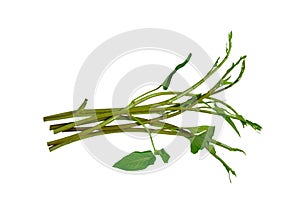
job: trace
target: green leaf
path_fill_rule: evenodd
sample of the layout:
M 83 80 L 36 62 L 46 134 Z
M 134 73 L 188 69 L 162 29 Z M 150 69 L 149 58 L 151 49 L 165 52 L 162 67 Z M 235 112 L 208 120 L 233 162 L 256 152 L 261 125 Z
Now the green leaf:
M 236 114 L 236 117 L 238 117 L 238 121 L 239 119 L 243 127 L 248 126 L 248 125 L 252 127 L 254 130 L 261 131 L 262 129 L 262 128 L 259 124 L 249 121 L 251 120 L 246 120 L 242 115 Z
M 240 138 L 240 134 L 236 126 L 235 125 L 235 124 L 231 119 L 230 117 L 223 117 L 231 126 L 235 131 L 238 135 Z
M 218 57 L 213 66 L 212 69 L 218 66 L 218 63 L 220 59 L 220 57 Z
M 211 141 L 214 134 L 215 127 L 211 126 L 207 128 L 208 129 L 199 135 L 194 136 L 194 137 L 191 141 L 191 146 L 190 144 L 191 150 L 191 152 L 194 154 L 196 154 L 198 151 L 208 147 L 210 142 Z
M 225 113 L 225 109 L 218 107 L 215 103 L 215 106 L 213 108 L 216 112 L 222 116 L 231 126 L 240 137 L 240 134 L 235 124 L 229 116 Z
M 170 84 L 171 80 L 173 76 L 176 72 L 178 70 L 186 65 L 189 61 L 192 55 L 191 53 L 190 53 L 183 63 L 180 64 L 175 67 L 175 68 L 168 76 L 164 81 L 162 84 L 164 90 L 167 90 Z
M 252 122 L 248 120 L 246 120 L 247 125 L 250 125 L 254 130 L 261 131 L 262 129 L 262 128 L 259 124 Z
M 212 140 L 211 143 L 212 143 L 226 149 L 230 151 L 241 152 L 246 155 L 245 151 L 242 150 L 242 149 L 230 147 L 230 146 L 220 142 L 216 140 Z
M 230 173 L 234 175 L 235 177 L 236 175 L 236 174 L 234 170 L 223 160 L 216 154 L 216 150 L 215 150 L 214 146 L 210 145 L 207 148 L 207 149 L 211 154 L 212 155 L 218 160 L 222 163 L 226 170 L 228 174 L 230 182 L 231 182 Z
M 159 154 L 162 159 L 164 163 L 168 163 L 170 156 L 165 150 L 166 149 L 160 149 L 162 150 L 158 150 L 156 153 L 158 156 Z
M 233 83 L 234 82 L 229 81 L 231 77 L 230 75 L 229 77 L 221 81 L 221 85 L 229 85 Z
M 155 155 L 150 150 L 148 151 L 140 152 L 136 151 L 124 157 L 116 163 L 113 166 L 113 167 L 128 171 L 134 171 L 141 170 L 146 168 L 150 165 L 153 165 L 156 159 Z
M 212 98 L 214 97 L 210 97 L 208 98 L 218 103 L 220 103 L 233 112 L 237 119 L 238 120 L 240 121 L 243 127 L 243 128 L 248 125 L 252 127 L 254 130 L 261 131 L 262 129 L 262 127 L 258 124 L 245 119 L 242 115 L 241 115 L 234 109 L 229 105 L 223 101 L 222 101 L 218 99 Z M 224 109 L 225 108 L 220 108 L 227 112 L 229 112 Z M 215 109 L 211 107 L 211 108 L 215 110 Z

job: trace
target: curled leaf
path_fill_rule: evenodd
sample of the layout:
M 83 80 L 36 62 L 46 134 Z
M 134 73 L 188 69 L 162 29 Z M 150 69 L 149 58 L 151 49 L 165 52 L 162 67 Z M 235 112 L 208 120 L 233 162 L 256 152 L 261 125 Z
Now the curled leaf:
M 169 159 L 170 159 L 170 155 L 164 150 L 166 149 L 163 149 L 156 151 L 156 153 L 158 156 L 159 154 L 162 159 L 164 163 L 168 163 Z
M 186 58 L 184 62 L 176 66 L 175 68 L 168 76 L 161 85 L 162 85 L 164 90 L 167 90 L 170 84 L 171 80 L 173 76 L 176 72 L 178 70 L 186 65 L 189 61 L 192 55 L 190 52 L 187 58 Z

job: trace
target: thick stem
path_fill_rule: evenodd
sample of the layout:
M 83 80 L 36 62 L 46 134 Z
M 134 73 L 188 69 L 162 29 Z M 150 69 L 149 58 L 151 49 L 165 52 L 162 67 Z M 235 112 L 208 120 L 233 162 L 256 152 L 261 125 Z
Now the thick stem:
M 105 130 L 98 131 L 91 133 L 83 135 L 81 131 L 81 133 L 71 135 L 64 138 L 48 142 L 47 145 L 49 146 L 49 150 L 52 151 L 68 144 L 81 140 L 91 137 L 97 136 L 105 134 L 117 133 L 124 132 L 145 132 L 145 129 L 143 128 L 129 128 L 127 129 L 121 129 Z M 185 131 L 180 130 L 174 131 L 166 129 L 148 129 L 153 133 L 155 133 L 169 135 L 173 135 L 187 137 L 191 137 L 191 135 L 186 133 Z

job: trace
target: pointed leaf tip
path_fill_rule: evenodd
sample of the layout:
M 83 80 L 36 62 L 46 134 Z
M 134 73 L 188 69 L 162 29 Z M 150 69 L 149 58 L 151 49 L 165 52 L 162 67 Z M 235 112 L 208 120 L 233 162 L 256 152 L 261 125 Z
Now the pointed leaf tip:
M 232 36 L 232 31 L 230 31 L 228 35 L 228 36 L 231 40 Z
M 150 150 L 148 151 L 140 152 L 136 151 L 124 157 L 113 165 L 113 167 L 121 169 L 127 171 L 135 171 L 144 169 L 151 165 L 153 165 L 156 159 L 155 155 Z
M 189 53 L 188 57 L 183 61 L 185 62 L 183 62 L 175 67 L 175 68 L 167 77 L 161 85 L 162 85 L 164 90 L 167 90 L 170 84 L 171 80 L 173 77 L 173 76 L 176 72 L 178 70 L 186 65 L 189 61 L 192 55 L 192 53 Z
M 164 163 L 168 163 L 169 159 L 170 159 L 170 155 L 164 150 L 166 149 L 160 149 L 162 150 L 158 150 L 156 153 L 158 156 L 159 154 L 162 159 Z

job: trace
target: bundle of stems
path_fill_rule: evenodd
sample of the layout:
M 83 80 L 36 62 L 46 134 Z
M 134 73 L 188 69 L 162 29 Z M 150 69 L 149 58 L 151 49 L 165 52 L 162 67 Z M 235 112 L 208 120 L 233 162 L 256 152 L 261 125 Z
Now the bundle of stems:
M 76 110 L 44 117 L 44 121 L 62 120 L 69 119 L 73 121 L 66 123 L 61 123 L 50 125 L 50 129 L 56 134 L 64 132 L 75 132 L 73 135 L 67 136 L 47 143 L 50 151 L 53 151 L 68 144 L 91 137 L 107 134 L 126 132 L 144 132 L 148 134 L 150 139 L 153 150 L 141 152 L 136 151 L 126 156 L 116 163 L 114 167 L 124 170 L 132 171 L 144 169 L 155 162 L 156 156 L 160 156 L 166 164 L 171 156 L 163 149 L 156 149 L 151 133 L 170 135 L 184 137 L 190 140 L 191 152 L 195 154 L 200 150 L 206 149 L 212 155 L 223 164 L 228 173 L 230 179 L 230 173 L 237 175 L 216 153 L 215 146 L 219 146 L 231 151 L 239 151 L 245 153 L 243 150 L 231 147 L 218 141 L 213 138 L 215 127 L 207 125 L 201 125 L 193 127 L 181 127 L 170 123 L 166 123 L 164 120 L 181 114 L 186 111 L 201 113 L 223 117 L 240 137 L 240 133 L 234 121 L 239 121 L 243 127 L 249 125 L 255 130 L 259 131 L 263 128 L 256 123 L 246 119 L 241 115 L 227 103 L 213 96 L 227 89 L 238 83 L 244 73 L 246 56 L 242 56 L 235 62 L 230 65 L 223 75 L 208 91 L 201 93 L 194 93 L 195 89 L 201 85 L 223 66 L 228 59 L 232 48 L 232 31 L 228 35 L 228 45 L 226 45 L 226 54 L 222 59 L 219 57 L 204 77 L 193 85 L 185 90 L 180 92 L 176 91 L 168 91 L 173 75 L 188 63 L 192 55 L 191 52 L 184 61 L 175 68 L 159 86 L 133 99 L 126 107 L 122 108 L 86 109 L 87 99 L 85 99 L 80 107 Z M 167 97 L 166 99 L 155 103 L 147 104 L 143 104 L 144 102 L 162 96 Z M 231 73 L 234 68 L 239 68 L 239 73 L 236 78 L 232 80 Z M 111 123 L 120 120 L 127 122 L 120 125 L 114 125 Z M 155 117 L 146 118 L 141 116 L 147 114 L 156 114 Z M 188 99 L 183 101 L 181 99 Z

